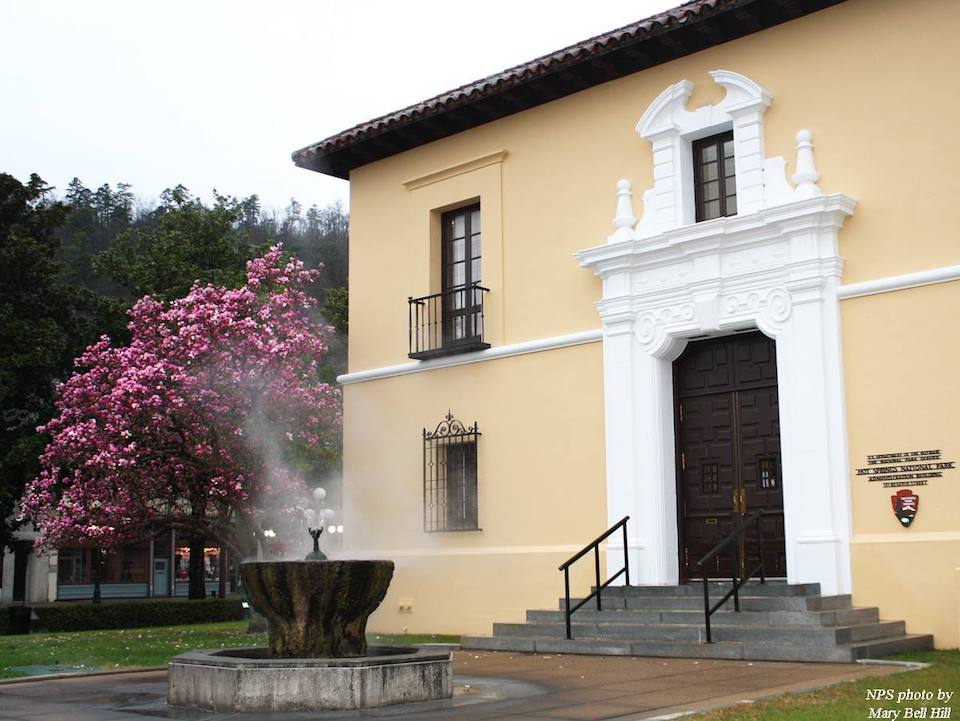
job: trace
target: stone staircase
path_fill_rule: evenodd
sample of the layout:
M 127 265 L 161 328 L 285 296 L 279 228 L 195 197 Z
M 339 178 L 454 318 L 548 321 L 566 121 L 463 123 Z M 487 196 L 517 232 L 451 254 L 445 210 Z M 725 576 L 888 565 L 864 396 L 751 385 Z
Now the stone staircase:
M 526 623 L 495 623 L 492 637 L 463 637 L 461 647 L 470 649 L 552 653 L 792 661 L 849 662 L 913 650 L 932 649 L 933 636 L 906 634 L 904 621 L 880 621 L 878 607 L 853 608 L 850 595 L 822 596 L 818 584 L 789 585 L 783 582 L 749 583 L 740 590 L 740 612 L 735 612 L 732 598 L 711 617 L 713 643 L 705 644 L 702 583 L 674 586 L 610 586 L 602 592 L 603 611 L 598 611 L 593 600 L 572 615 L 572 640 L 566 640 L 563 610 L 528 610 Z M 730 587 L 730 582 L 711 584 L 711 603 L 717 601 Z M 572 606 L 581 599 L 571 599 Z

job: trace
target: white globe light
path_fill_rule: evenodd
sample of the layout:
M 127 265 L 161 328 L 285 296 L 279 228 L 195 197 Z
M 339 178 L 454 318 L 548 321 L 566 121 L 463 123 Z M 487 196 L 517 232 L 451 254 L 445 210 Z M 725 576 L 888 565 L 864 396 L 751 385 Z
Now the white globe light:
M 327 520 L 332 519 L 335 515 L 335 510 L 328 508 L 322 510 L 323 517 Z
M 325 489 L 321 487 L 314 488 L 313 495 L 314 499 L 318 501 L 322 501 L 326 498 L 326 493 Z

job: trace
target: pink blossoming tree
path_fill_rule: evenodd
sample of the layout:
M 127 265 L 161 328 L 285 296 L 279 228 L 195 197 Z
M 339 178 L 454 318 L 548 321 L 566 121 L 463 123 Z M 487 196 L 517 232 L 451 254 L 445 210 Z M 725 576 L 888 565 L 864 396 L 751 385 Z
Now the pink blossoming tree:
M 336 456 L 341 418 L 339 391 L 320 381 L 320 365 L 326 351 L 328 328 L 317 323 L 309 312 L 314 302 L 304 290 L 318 275 L 296 259 L 286 260 L 277 246 L 249 263 L 246 284 L 238 289 L 195 285 L 186 297 L 164 304 L 145 296 L 130 311 L 131 344 L 116 348 L 105 336 L 75 361 L 78 369 L 58 390 L 57 416 L 39 430 L 52 436 L 41 458 L 42 472 L 27 488 L 20 510 L 39 530 L 38 546 L 49 548 L 88 542 L 106 550 L 172 528 L 198 539 L 215 539 L 239 558 L 254 553 L 264 526 L 284 527 L 284 517 L 297 517 L 306 488 L 297 467 L 321 464 Z

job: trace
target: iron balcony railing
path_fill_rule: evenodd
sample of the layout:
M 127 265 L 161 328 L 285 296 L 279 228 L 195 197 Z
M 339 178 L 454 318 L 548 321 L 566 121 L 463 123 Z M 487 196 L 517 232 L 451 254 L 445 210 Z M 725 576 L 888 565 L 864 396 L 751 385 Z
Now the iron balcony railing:
M 420 360 L 489 348 L 491 344 L 484 342 L 484 298 L 489 289 L 475 283 L 470 285 L 456 287 L 424 297 L 408 299 L 409 338 L 409 357 Z

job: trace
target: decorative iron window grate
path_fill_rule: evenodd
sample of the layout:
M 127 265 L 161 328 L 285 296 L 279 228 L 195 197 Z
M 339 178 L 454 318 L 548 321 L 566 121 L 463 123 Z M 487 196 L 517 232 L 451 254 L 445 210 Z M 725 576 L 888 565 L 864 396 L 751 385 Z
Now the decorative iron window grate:
M 760 481 L 762 489 L 772 489 L 777 487 L 778 483 L 777 458 L 770 456 L 759 458 Z
M 449 411 L 444 420 L 431 432 L 423 428 L 423 461 L 424 531 L 441 531 L 478 530 L 477 509 L 477 444 L 480 433 L 476 422 L 468 427 L 458 420 Z
M 705 494 L 715 493 L 719 492 L 719 465 L 716 463 L 705 463 L 701 465 L 701 491 Z

